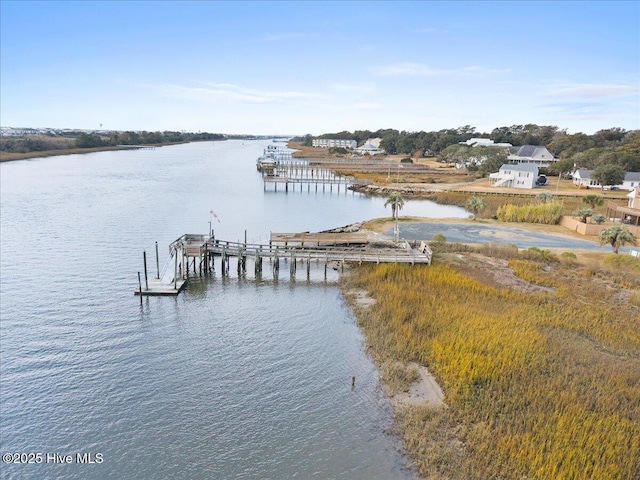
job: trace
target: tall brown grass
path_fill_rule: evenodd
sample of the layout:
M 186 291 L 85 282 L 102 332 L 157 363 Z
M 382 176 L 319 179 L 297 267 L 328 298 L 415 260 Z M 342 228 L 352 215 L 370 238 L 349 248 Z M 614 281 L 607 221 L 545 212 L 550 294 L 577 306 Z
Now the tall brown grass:
M 640 309 L 634 303 L 639 287 L 626 303 L 612 300 L 610 283 L 584 275 L 572 263 L 515 257 L 512 249 L 508 252 L 514 272 L 527 280 L 555 287 L 552 292 L 535 294 L 485 285 L 436 260 L 432 267 L 415 267 L 391 264 L 359 267 L 344 281 L 351 288 L 364 288 L 376 301 L 374 309 L 358 316 L 371 349 L 388 361 L 414 361 L 428 367 L 444 388 L 449 409 L 430 413 L 416 408 L 398 413 L 398 428 L 422 475 L 432 478 L 518 478 L 635 479 L 640 471 Z M 428 437 L 440 428 L 447 431 L 438 433 L 452 448 L 441 449 Z
M 519 222 L 549 224 L 554 225 L 558 223 L 565 207 L 561 202 L 547 202 L 545 203 L 530 203 L 523 205 L 514 205 L 510 203 L 497 208 L 496 215 L 499 220 L 509 222 Z

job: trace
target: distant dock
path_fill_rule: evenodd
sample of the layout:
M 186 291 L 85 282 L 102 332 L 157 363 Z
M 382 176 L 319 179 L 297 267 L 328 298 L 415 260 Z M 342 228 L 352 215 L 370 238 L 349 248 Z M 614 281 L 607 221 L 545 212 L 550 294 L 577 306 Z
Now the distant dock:
M 318 165 L 314 165 L 296 162 L 287 162 L 276 161 L 262 169 L 264 190 L 267 191 L 267 185 L 274 185 L 274 191 L 278 192 L 278 184 L 283 185 L 286 193 L 290 189 L 295 190 L 298 186 L 301 192 L 305 184 L 309 193 L 313 187 L 316 193 L 321 185 L 323 193 L 328 188 L 331 193 L 335 187 L 339 193 L 341 188 L 346 192 L 348 188 L 354 185 L 365 185 L 371 183 L 370 181 L 357 180 L 351 176 L 338 175 L 332 170 Z

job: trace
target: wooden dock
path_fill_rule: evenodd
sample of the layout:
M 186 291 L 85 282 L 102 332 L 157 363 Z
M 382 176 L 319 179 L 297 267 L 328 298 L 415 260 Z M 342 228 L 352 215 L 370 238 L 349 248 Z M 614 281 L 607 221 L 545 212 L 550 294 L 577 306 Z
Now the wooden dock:
M 407 242 L 389 243 L 388 246 L 370 245 L 366 234 L 361 232 L 339 233 L 272 233 L 269 244 L 257 244 L 227 241 L 199 234 L 185 234 L 170 244 L 172 254 L 168 266 L 162 274 L 158 274 L 159 278 L 140 283 L 134 294 L 143 296 L 160 295 L 177 295 L 186 285 L 190 274 L 202 276 L 215 271 L 217 262 L 223 277 L 229 276 L 232 259 L 236 266 L 238 277 L 244 276 L 247 271 L 247 263 L 252 262 L 256 278 L 262 278 L 263 268 L 266 260 L 274 278 L 278 277 L 281 264 L 288 265 L 291 277 L 295 278 L 298 268 L 306 268 L 306 274 L 309 279 L 312 263 L 323 267 L 326 280 L 328 267 L 343 271 L 345 264 L 379 263 L 402 263 L 416 265 L 431 263 L 432 253 L 425 241 L 412 244 Z M 146 255 L 145 257 L 145 279 L 146 277 Z
M 134 293 L 135 295 L 150 296 L 175 296 L 179 294 L 186 285 L 186 279 L 177 279 L 174 287 L 173 283 L 168 285 L 162 283 L 160 279 L 153 278 L 148 280 L 148 287 L 143 284 L 141 290 L 140 288 L 136 289 Z
M 307 185 L 307 191 L 311 191 L 312 184 L 317 193 L 320 185 L 324 193 L 328 186 L 330 191 L 333 191 L 334 185 L 339 193 L 341 188 L 346 192 L 349 187 L 356 184 L 367 183 L 371 182 L 357 180 L 350 176 L 339 175 L 330 169 L 315 165 L 297 163 L 279 162 L 275 162 L 271 168 L 262 168 L 264 190 L 266 191 L 268 183 L 274 185 L 274 191 L 278 192 L 278 184 L 284 185 L 285 192 L 288 192 L 290 188 L 294 190 L 299 186 L 301 192 L 303 189 L 303 185 Z
M 335 247 L 341 245 L 345 246 L 350 245 L 364 245 L 368 243 L 368 236 L 364 233 L 357 232 L 347 233 L 315 233 L 304 232 L 300 233 L 270 233 L 270 245 L 281 245 L 285 247 L 289 246 L 308 247 L 324 247 L 331 246 Z

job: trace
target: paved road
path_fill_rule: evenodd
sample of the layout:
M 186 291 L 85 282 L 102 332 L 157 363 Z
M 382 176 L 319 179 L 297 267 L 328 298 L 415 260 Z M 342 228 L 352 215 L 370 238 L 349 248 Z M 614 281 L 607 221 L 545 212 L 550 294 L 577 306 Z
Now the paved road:
M 431 240 L 435 234 L 439 233 L 443 234 L 448 242 L 454 242 L 474 244 L 491 243 L 508 245 L 513 244 L 522 249 L 533 247 L 544 249 L 589 250 L 597 250 L 605 252 L 611 252 L 611 247 L 607 245 L 601 247 L 596 241 L 576 239 L 557 235 L 526 231 L 518 228 L 466 223 L 403 223 L 399 224 L 400 232 L 400 237 L 409 240 Z M 386 235 L 393 236 L 393 228 L 385 231 Z M 620 251 L 629 251 L 629 248 L 625 248 Z

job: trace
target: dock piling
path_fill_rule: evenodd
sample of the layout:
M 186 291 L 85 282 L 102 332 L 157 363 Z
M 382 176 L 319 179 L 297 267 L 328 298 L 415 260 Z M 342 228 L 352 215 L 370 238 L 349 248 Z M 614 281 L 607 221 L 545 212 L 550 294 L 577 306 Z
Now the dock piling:
M 159 264 L 158 243 L 156 240 L 155 245 L 156 260 L 157 274 L 156 279 L 160 279 Z
M 149 291 L 148 282 L 147 264 L 146 257 L 146 251 L 143 250 L 143 261 L 144 265 L 145 285 L 145 289 Z

